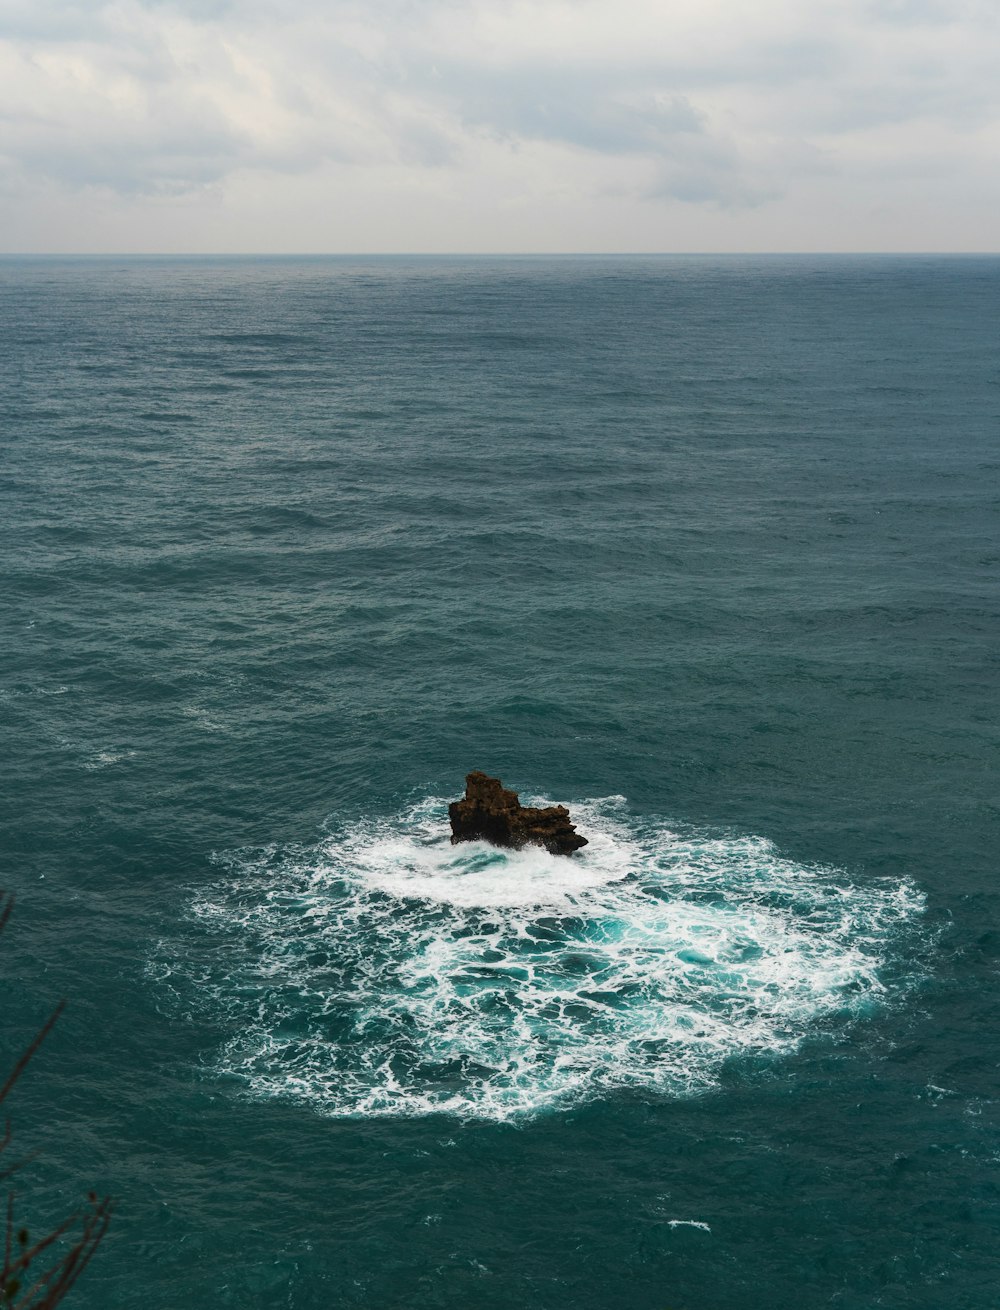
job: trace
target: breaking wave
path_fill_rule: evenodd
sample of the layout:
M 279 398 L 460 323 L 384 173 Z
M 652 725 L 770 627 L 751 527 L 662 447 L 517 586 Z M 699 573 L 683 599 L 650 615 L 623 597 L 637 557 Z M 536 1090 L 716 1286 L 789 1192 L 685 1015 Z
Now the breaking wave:
M 897 947 L 923 908 L 923 897 L 907 882 L 859 883 L 840 870 L 794 863 L 760 837 L 685 837 L 627 813 L 622 797 L 573 805 L 574 817 L 591 844 L 570 860 L 541 850 L 501 851 L 481 843 L 449 845 L 445 801 L 429 798 L 391 821 L 348 824 L 315 847 L 239 851 L 220 858 L 226 875 L 189 907 L 196 931 L 187 943 L 161 943 L 152 966 L 162 981 L 231 1034 L 213 1058 L 214 1073 L 234 1076 L 254 1096 L 297 1098 L 337 1117 L 439 1113 L 502 1119 L 567 1105 L 629 1087 L 664 1096 L 691 1095 L 713 1087 L 731 1057 L 787 1053 L 829 1019 L 845 1023 L 904 991 L 908 978 Z

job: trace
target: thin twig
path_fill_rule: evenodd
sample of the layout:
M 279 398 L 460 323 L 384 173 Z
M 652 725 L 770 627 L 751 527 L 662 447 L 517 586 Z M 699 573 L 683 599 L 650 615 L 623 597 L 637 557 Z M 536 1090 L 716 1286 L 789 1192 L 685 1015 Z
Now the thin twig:
M 52 1013 L 15 1065 L 13 1070 L 6 1082 L 0 1090 L 0 1103 L 2 1103 L 20 1077 L 63 1011 L 66 1004 L 65 1000 L 61 1000 L 57 1005 Z
M 10 1192 L 8 1196 L 5 1229 L 5 1255 L 3 1268 L 5 1281 L 6 1281 L 6 1273 L 10 1265 L 10 1259 L 12 1247 L 13 1225 L 14 1193 Z
M 81 1237 L 62 1261 L 48 1270 L 13 1306 L 11 1310 L 47 1310 L 58 1303 L 80 1277 L 107 1231 L 110 1220 L 111 1204 L 109 1197 L 98 1202 L 92 1193 L 90 1200 L 94 1206 L 94 1213 L 85 1223 Z M 32 1303 L 31 1298 L 47 1284 L 58 1273 L 56 1280 L 48 1289 L 44 1300 Z
M 75 1213 L 33 1244 L 29 1244 L 27 1230 L 21 1228 L 16 1237 L 16 1244 L 22 1249 L 15 1255 L 15 1193 L 10 1191 L 7 1198 L 3 1243 L 3 1265 L 0 1271 L 0 1305 L 10 1310 L 54 1310 L 81 1275 L 107 1232 L 112 1208 L 110 1198 L 98 1199 L 95 1193 L 88 1194 L 92 1212 L 83 1218 L 79 1235 L 64 1255 L 42 1271 L 26 1291 L 21 1291 L 20 1282 L 37 1259 L 81 1222 L 80 1212 Z M 0 1091 L 0 1104 L 4 1101 L 57 1021 L 65 1006 L 65 1001 L 61 1001 L 20 1057 Z M 9 921 L 14 905 L 14 895 L 0 890 L 0 933 Z M 0 1143 L 0 1155 L 9 1145 L 12 1137 L 9 1122 L 5 1122 Z M 27 1161 L 20 1160 L 0 1171 L 0 1179 L 6 1178 Z

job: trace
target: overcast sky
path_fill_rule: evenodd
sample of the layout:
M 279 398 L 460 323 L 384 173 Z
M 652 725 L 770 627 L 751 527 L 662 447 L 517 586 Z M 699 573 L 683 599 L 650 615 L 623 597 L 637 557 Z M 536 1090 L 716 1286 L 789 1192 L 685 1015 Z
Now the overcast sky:
M 1000 247 L 1000 3 L 996 0 L 367 0 L 0 0 L 0 251 L 549 251 L 996 250 Z

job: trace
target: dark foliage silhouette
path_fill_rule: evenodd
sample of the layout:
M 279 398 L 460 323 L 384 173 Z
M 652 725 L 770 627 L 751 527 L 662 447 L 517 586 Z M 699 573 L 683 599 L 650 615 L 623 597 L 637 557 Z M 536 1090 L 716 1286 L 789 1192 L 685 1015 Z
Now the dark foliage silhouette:
M 40 1237 L 35 1237 L 19 1222 L 16 1207 L 17 1196 L 12 1187 L 7 1194 L 2 1236 L 3 1243 L 0 1270 L 0 1309 L 5 1310 L 47 1310 L 60 1304 L 83 1272 L 106 1233 L 110 1219 L 111 1201 L 90 1193 L 86 1206 Z M 0 1105 L 4 1102 L 61 1014 L 66 1002 L 60 1002 L 19 1059 L 0 1089 Z M 18 1160 L 6 1165 L 5 1157 L 12 1143 L 12 1132 L 9 1120 L 5 1120 L 0 1138 L 0 1182 L 9 1182 L 26 1161 Z M 0 933 L 5 928 L 13 911 L 14 897 L 0 891 Z

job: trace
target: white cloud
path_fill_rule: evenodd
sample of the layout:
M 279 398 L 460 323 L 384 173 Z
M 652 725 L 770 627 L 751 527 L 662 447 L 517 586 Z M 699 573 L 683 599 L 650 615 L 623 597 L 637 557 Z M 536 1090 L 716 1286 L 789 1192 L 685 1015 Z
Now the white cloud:
M 690 247 L 702 233 L 738 249 L 769 214 L 773 231 L 800 231 L 800 246 L 823 246 L 831 195 L 855 209 L 850 245 L 872 245 L 870 211 L 898 212 L 918 237 L 921 185 L 939 233 L 942 185 L 953 196 L 956 246 L 978 243 L 996 199 L 992 173 L 1000 105 L 995 76 L 1000 13 L 978 0 L 763 0 L 751 7 L 728 0 L 533 0 L 282 0 L 111 0 L 107 3 L 8 1 L 0 8 L 0 247 L 19 248 L 58 228 L 59 195 L 78 219 L 58 245 L 115 243 L 122 215 L 145 216 L 147 248 L 210 244 L 220 218 L 253 194 L 256 229 L 244 210 L 235 226 L 255 248 L 309 248 L 318 230 L 301 206 L 321 195 L 346 218 L 328 234 L 333 247 L 364 248 L 371 232 L 388 248 L 413 248 L 414 213 L 437 212 L 437 248 L 504 247 L 511 197 L 522 197 L 533 215 L 510 240 L 535 248 L 572 248 L 596 227 L 601 248 L 641 248 L 664 228 Z

